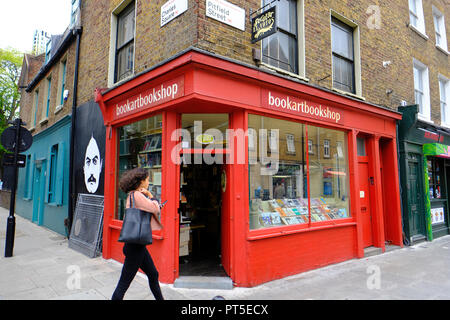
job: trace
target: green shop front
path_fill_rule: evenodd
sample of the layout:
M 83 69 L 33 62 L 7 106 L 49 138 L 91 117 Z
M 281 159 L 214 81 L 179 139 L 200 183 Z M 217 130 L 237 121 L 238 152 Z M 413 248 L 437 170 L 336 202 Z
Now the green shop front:
M 400 184 L 402 203 L 403 230 L 405 243 L 410 245 L 424 240 L 431 241 L 435 238 L 449 234 L 450 166 L 450 129 L 438 126 L 428 121 L 423 121 L 418 118 L 418 105 L 399 107 L 399 112 L 403 113 L 403 119 L 398 123 L 399 150 Z

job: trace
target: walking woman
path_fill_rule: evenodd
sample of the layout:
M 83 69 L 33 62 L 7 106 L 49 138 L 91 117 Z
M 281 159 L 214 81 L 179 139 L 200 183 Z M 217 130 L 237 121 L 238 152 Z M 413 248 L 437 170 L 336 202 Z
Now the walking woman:
M 118 284 L 112 296 L 112 300 L 122 300 L 133 279 L 140 268 L 144 271 L 148 278 L 150 288 L 156 300 L 164 300 L 160 287 L 158 278 L 159 274 L 149 253 L 145 245 L 125 243 L 123 249 L 125 259 Z M 139 209 L 153 213 L 157 216 L 160 211 L 160 207 L 159 203 L 148 190 L 149 182 L 149 175 L 148 171 L 142 168 L 135 168 L 124 173 L 121 178 L 119 186 L 128 195 L 126 203 L 127 209 L 130 205 L 130 198 L 134 193 L 134 206 Z M 151 218 L 156 223 L 152 223 L 152 230 L 162 229 L 161 221 Z

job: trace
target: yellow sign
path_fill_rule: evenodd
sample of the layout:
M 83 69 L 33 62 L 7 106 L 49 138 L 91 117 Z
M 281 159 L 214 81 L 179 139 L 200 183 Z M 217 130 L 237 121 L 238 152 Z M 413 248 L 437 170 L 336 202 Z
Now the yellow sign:
M 201 134 L 197 136 L 196 139 L 197 142 L 203 144 L 210 144 L 214 142 L 214 136 L 209 134 Z

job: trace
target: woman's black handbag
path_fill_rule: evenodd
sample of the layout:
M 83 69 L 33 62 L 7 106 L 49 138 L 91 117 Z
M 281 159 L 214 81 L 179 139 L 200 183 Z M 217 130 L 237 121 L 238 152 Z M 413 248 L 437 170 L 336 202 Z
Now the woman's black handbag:
M 118 241 L 128 243 L 147 245 L 152 243 L 152 236 L 151 221 L 152 213 L 142 210 L 135 208 L 134 203 L 134 191 L 130 196 L 130 208 L 125 209 L 125 213 L 122 227 L 120 235 Z

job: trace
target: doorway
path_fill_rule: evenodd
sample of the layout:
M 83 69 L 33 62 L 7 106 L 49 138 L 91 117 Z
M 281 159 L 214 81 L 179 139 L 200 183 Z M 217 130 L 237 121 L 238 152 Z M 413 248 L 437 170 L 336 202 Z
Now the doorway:
M 204 163 L 198 164 L 182 164 L 180 167 L 180 196 L 179 213 L 180 217 L 179 266 L 179 276 L 206 276 L 225 277 L 227 276 L 222 265 L 221 234 L 222 199 L 221 184 L 222 164 L 208 164 Z
M 373 184 L 373 177 L 370 177 L 369 170 L 369 157 L 367 151 L 367 138 L 363 137 L 357 137 L 358 170 L 359 176 L 359 192 L 360 202 L 361 220 L 363 235 L 363 247 L 365 248 L 373 245 L 372 218 L 371 202 L 370 193 L 370 185 Z
M 45 184 L 46 160 L 36 160 L 35 163 L 34 177 L 33 198 L 33 210 L 32 221 L 38 225 L 42 225 L 43 223 L 44 206 L 45 188 Z

